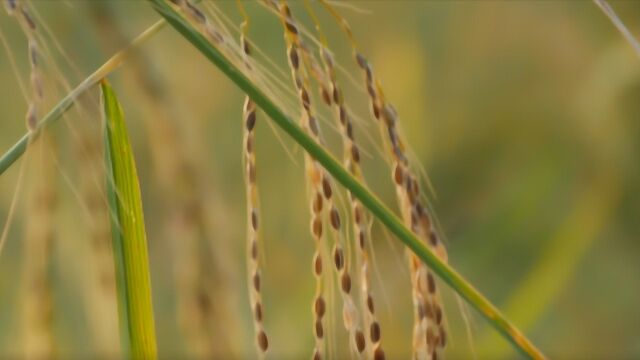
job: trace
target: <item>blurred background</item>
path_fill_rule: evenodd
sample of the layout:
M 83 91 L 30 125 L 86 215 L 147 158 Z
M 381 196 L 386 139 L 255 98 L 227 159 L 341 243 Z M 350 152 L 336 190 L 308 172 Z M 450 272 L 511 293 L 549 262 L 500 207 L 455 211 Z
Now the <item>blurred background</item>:
M 429 197 L 448 248 L 450 263 L 508 316 L 551 358 L 640 358 L 640 166 L 640 60 L 602 12 L 591 1 L 516 2 L 360 1 L 338 8 L 349 21 L 361 49 L 369 57 L 389 99 L 396 107 L 417 168 L 426 171 L 433 189 Z M 109 77 L 123 104 L 133 142 L 142 189 L 149 245 L 158 344 L 161 357 L 255 358 L 252 318 L 247 292 L 245 191 L 243 186 L 241 109 L 244 95 L 211 64 L 169 26 L 143 45 L 137 54 Z M 95 90 L 50 130 L 46 145 L 34 146 L 25 158 L 0 177 L 0 222 L 4 229 L 14 200 L 15 209 L 0 258 L 0 357 L 28 355 L 34 311 L 47 321 L 35 331 L 50 337 L 56 358 L 83 357 L 107 353 L 117 339 L 114 304 L 109 291 L 108 229 L 101 194 L 100 113 Z M 272 358 L 308 358 L 313 345 L 311 303 L 315 286 L 311 270 L 313 243 L 309 234 L 302 151 L 258 113 L 257 148 L 264 248 L 263 297 Z M 143 1 L 30 1 L 44 58 L 45 98 L 41 116 L 66 94 L 64 83 L 74 86 L 160 17 Z M 378 224 L 372 226 L 375 267 L 372 281 L 386 350 L 389 359 L 410 358 L 412 321 L 410 283 L 403 247 Z M 359 117 L 356 134 L 366 152 L 363 166 L 369 186 L 395 211 L 395 196 L 377 129 L 369 121 L 368 103 L 348 43 L 330 16 L 315 4 L 321 26 L 345 71 L 339 75 L 350 107 Z M 0 29 L 5 45 L 0 52 L 0 150 L 4 153 L 25 131 L 26 102 L 18 83 L 30 83 L 26 36 L 15 18 L 0 12 Z M 450 338 L 446 354 L 452 358 L 515 358 L 519 356 L 479 315 L 464 307 L 447 288 L 444 293 Z M 245 3 L 251 19 L 249 37 L 288 75 L 281 28 L 277 18 L 253 2 Z M 640 35 L 640 2 L 610 1 L 636 38 Z M 330 336 L 336 354 L 347 354 L 337 288 Z M 242 22 L 234 1 L 218 1 L 204 8 L 217 8 L 235 24 Z M 301 2 L 292 2 L 292 9 L 309 30 L 314 28 Z M 328 144 L 339 157 L 339 136 L 325 124 Z

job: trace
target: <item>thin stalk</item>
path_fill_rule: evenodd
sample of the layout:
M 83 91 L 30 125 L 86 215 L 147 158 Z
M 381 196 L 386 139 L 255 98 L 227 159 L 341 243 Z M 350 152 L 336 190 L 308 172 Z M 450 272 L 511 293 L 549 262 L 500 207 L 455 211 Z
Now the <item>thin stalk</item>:
M 501 313 L 497 308 L 456 271 L 425 246 L 417 236 L 403 225 L 402 221 L 394 214 L 372 193 L 353 176 L 330 154 L 298 125 L 288 118 L 282 110 L 214 46 L 185 20 L 168 4 L 162 0 L 149 0 L 160 15 L 217 67 L 244 92 L 284 131 L 303 148 L 370 210 L 373 215 L 379 220 L 437 274 L 445 282 L 488 320 L 490 324 L 526 356 L 533 359 L 545 359 L 544 355 L 513 325 Z
M 604 0 L 593 0 L 594 2 L 602 11 L 609 19 L 626 40 L 632 47 L 637 56 L 640 57 L 640 41 L 638 41 L 622 21 L 608 2 Z
M 150 38 L 166 25 L 166 21 L 160 20 L 147 29 L 137 37 L 125 48 L 118 52 L 109 59 L 93 73 L 86 78 L 66 96 L 39 122 L 35 128 L 24 135 L 0 158 L 0 176 L 19 159 L 24 153 L 29 143 L 39 136 L 42 130 L 51 123 L 59 119 L 74 105 L 76 100 L 83 94 L 94 86 L 102 79 L 115 70 L 122 64 L 130 53 L 132 48 L 136 47 Z

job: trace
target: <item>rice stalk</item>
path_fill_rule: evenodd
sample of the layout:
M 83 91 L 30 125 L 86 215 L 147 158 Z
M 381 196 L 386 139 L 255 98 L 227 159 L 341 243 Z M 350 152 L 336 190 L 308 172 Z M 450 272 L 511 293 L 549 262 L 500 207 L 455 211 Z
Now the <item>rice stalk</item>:
M 256 343 L 259 357 L 264 358 L 269 346 L 268 337 L 264 329 L 263 319 L 264 315 L 261 293 L 261 264 L 260 257 L 261 239 L 259 230 L 260 216 L 259 196 L 257 183 L 255 145 L 256 105 L 247 95 L 243 108 L 243 135 L 245 173 L 247 224 L 247 256 L 249 295 L 253 316 L 254 329 L 256 337 Z M 243 17 L 242 30 L 240 41 L 245 57 L 245 66 L 250 69 L 250 64 L 247 60 L 251 55 L 251 48 L 246 38 L 249 25 L 249 19 L 240 0 L 237 1 L 238 7 Z
M 331 162 L 333 159 L 329 156 L 327 156 L 325 152 L 323 156 L 322 150 L 324 150 L 320 147 L 321 148 L 314 147 L 314 145 L 313 141 L 309 142 L 305 142 L 303 137 L 302 143 L 305 145 L 303 145 L 307 150 L 310 149 L 314 149 L 316 150 L 311 150 L 317 158 L 319 158 L 322 164 L 326 166 L 329 170 L 338 174 L 340 174 L 340 171 L 338 166 L 338 170 L 334 169 L 331 169 L 331 165 L 326 165 L 328 164 L 332 164 Z M 296 133 L 296 128 L 294 127 L 288 126 L 281 118 L 280 120 L 282 121 L 274 120 L 279 124 L 280 124 L 287 129 L 288 129 L 288 132 L 292 133 Z M 349 182 L 348 181 L 344 179 L 349 179 L 348 174 L 346 175 L 342 174 L 335 177 L 343 183 L 345 182 Z M 417 249 L 417 253 L 418 251 L 420 254 L 421 248 L 419 245 L 411 244 L 413 243 L 409 240 L 403 239 L 408 242 L 412 248 Z M 447 269 L 448 269 L 445 265 L 444 269 L 446 270 L 437 270 L 435 271 L 439 273 L 437 274 L 443 275 L 440 273 L 444 272 L 445 279 L 446 279 Z M 401 225 L 399 228 L 395 228 L 398 233 L 402 233 L 402 231 L 403 227 Z M 278 112 L 276 108 L 276 111 L 271 113 L 271 115 L 279 113 Z M 388 220 L 385 223 L 391 224 L 393 222 Z M 474 290 L 471 290 L 467 289 L 462 291 L 471 291 L 472 294 Z M 368 205 L 374 204 L 374 209 L 375 207 L 375 200 L 373 203 L 369 203 Z M 425 257 L 428 258 L 428 255 L 421 254 Z M 430 254 L 428 251 L 424 254 Z M 284 115 L 281 111 L 280 114 L 284 116 Z M 367 204 L 368 203 L 363 202 L 366 206 Z M 457 276 L 453 276 L 454 280 Z M 432 258 L 431 262 L 435 261 Z M 393 225 L 388 225 L 391 226 L 393 229 Z M 231 68 L 227 68 L 228 71 Z M 258 92 L 259 96 L 261 92 Z M 264 107 L 264 104 L 260 105 Z M 360 195 L 364 194 L 364 192 L 360 194 Z M 249 95 L 252 96 L 251 92 Z M 438 264 L 437 260 L 435 263 Z M 252 93 L 254 95 L 257 93 Z M 235 74 L 236 76 L 239 74 Z M 335 162 L 333 165 L 335 166 Z M 357 193 L 355 193 L 356 195 L 357 197 Z M 377 213 L 378 215 L 381 213 Z M 256 103 L 260 104 L 259 102 Z M 265 104 L 269 105 L 268 103 Z M 286 117 L 283 118 L 286 119 Z M 381 208 L 384 209 L 384 207 Z M 342 176 L 344 177 L 339 177 Z M 411 235 L 410 233 L 409 236 Z
M 323 210 L 322 175 L 321 170 L 309 155 L 305 154 L 306 181 L 310 192 L 311 225 L 310 229 L 315 245 L 312 266 L 316 280 L 316 291 L 313 309 L 315 345 L 312 358 L 315 360 L 319 360 L 325 357 L 325 327 L 324 319 L 327 308 L 323 277 Z M 281 17 L 285 30 L 285 40 L 287 48 L 289 67 L 294 80 L 294 84 L 298 92 L 299 102 L 301 106 L 301 126 L 307 134 L 311 134 L 317 138 L 319 134 L 317 120 L 312 116 L 309 94 L 300 69 L 300 59 L 298 54 L 299 42 L 296 35 L 297 31 L 292 19 L 288 19 L 288 8 L 283 5 L 282 9 L 278 9 L 277 5 L 273 3 L 269 5 L 282 12 Z M 332 191 L 328 185 L 325 197 Z
M 369 96 L 372 113 L 380 127 L 382 137 L 387 139 L 386 143 L 392 156 L 392 178 L 396 186 L 396 192 L 399 206 L 406 226 L 411 228 L 443 261 L 447 262 L 447 254 L 443 244 L 438 238 L 428 209 L 422 202 L 419 181 L 410 168 L 404 145 L 397 127 L 398 119 L 396 111 L 391 104 L 386 101 L 380 82 L 375 76 L 371 67 L 367 60 L 358 49 L 347 21 L 343 18 L 326 2 L 321 2 L 337 20 L 339 24 L 349 38 L 352 46 L 354 59 L 364 73 L 365 87 Z M 414 336 L 413 340 L 414 356 L 419 359 L 436 359 L 442 357 L 442 351 L 446 343 L 446 332 L 444 324 L 443 306 L 439 297 L 434 277 L 429 268 L 414 254 L 409 254 L 409 264 L 411 272 L 412 294 L 414 305 Z
M 396 126 L 397 116 L 392 106 L 385 102 L 380 86 L 373 86 L 373 74 L 370 66 L 362 56 L 358 56 L 359 65 L 365 71 L 366 85 L 371 98 L 371 104 L 374 115 L 380 124 L 382 134 L 388 136 L 387 143 L 393 156 L 392 175 L 396 188 L 396 192 L 403 219 L 406 226 L 411 228 L 445 263 L 447 259 L 446 251 L 442 243 L 438 238 L 427 208 L 420 199 L 420 187 L 416 176 L 412 173 L 404 150 L 404 146 Z M 414 306 L 414 353 L 418 359 L 436 359 L 442 357 L 442 351 L 446 343 L 446 332 L 444 326 L 442 304 L 439 298 L 434 278 L 429 268 L 414 254 L 410 254 L 409 261 L 412 277 L 411 281 Z
M 335 271 L 339 279 L 340 287 L 343 303 L 343 324 L 349 335 L 349 345 L 354 352 L 361 354 L 365 351 L 366 340 L 359 324 L 357 307 L 352 297 L 352 279 L 350 273 L 350 260 L 345 254 L 342 230 L 343 225 L 340 214 L 334 203 L 334 188 L 330 177 L 315 160 L 305 154 L 308 186 L 312 189 L 311 205 L 314 216 L 313 223 L 321 221 L 322 201 L 322 195 L 326 204 L 324 208 L 329 218 L 329 223 L 335 242 L 331 251 Z M 315 73 L 318 78 L 322 78 L 320 74 L 321 70 L 315 69 L 307 48 L 299 34 L 299 30 L 295 20 L 287 4 L 283 1 L 278 8 L 280 16 L 285 32 L 285 42 L 287 46 L 289 64 L 294 82 L 299 93 L 302 115 L 300 122 L 302 127 L 319 143 L 324 143 L 317 120 L 314 113 L 310 94 L 308 74 Z M 316 337 L 322 334 L 321 324 L 316 323 Z M 324 310 L 317 311 L 317 304 L 315 314 L 319 319 Z M 322 353 L 316 352 L 313 358 L 322 358 Z M 321 230 L 315 236 L 320 241 Z M 316 304 L 321 300 L 325 302 L 318 294 Z M 269 6 L 276 6 L 272 1 Z
M 324 86 L 320 88 L 323 99 L 326 105 L 333 110 L 335 120 L 342 132 L 343 161 L 345 168 L 349 169 L 352 175 L 360 181 L 364 182 L 360 165 L 360 151 L 356 141 L 353 124 L 350 113 L 344 103 L 344 96 L 338 82 L 334 59 L 328 47 L 328 43 L 312 10 L 307 1 L 304 1 L 315 24 L 320 37 L 321 44 L 320 49 L 320 57 L 329 81 L 328 91 Z M 371 266 L 367 246 L 369 235 L 369 215 L 360 202 L 349 193 L 349 199 L 351 206 L 354 237 L 357 244 L 357 261 L 360 265 L 360 280 L 363 320 L 363 327 L 368 330 L 370 343 L 365 341 L 368 357 L 378 360 L 386 358 L 381 342 L 381 327 L 376 317 L 374 298 L 370 288 L 369 273 Z
M 30 141 L 35 140 L 44 128 L 61 117 L 73 106 L 80 96 L 93 87 L 98 81 L 118 68 L 124 61 L 129 59 L 137 47 L 154 35 L 166 24 L 164 20 L 160 20 L 143 32 L 124 49 L 118 52 L 65 96 L 37 125 L 35 129 L 26 134 L 14 144 L 0 159 L 0 176 L 13 165 L 25 152 Z M 187 307 L 191 308 L 193 304 L 203 305 L 211 302 L 203 300 L 203 296 L 210 297 L 204 293 L 211 291 L 202 289 L 196 292 Z M 194 178 L 184 171 L 186 167 L 179 166 L 173 167 L 182 177 L 183 188 L 190 188 L 188 178 Z M 207 342 L 216 341 L 229 336 L 229 331 L 218 334 L 213 334 L 207 337 Z M 185 214 L 200 207 L 193 207 L 193 201 L 184 201 Z M 202 222 L 206 215 L 200 216 L 186 216 L 186 218 Z M 219 349 L 224 349 L 226 341 L 218 341 Z M 200 223 L 198 231 L 201 232 L 205 231 L 205 226 Z M 206 282 L 210 284 L 210 280 L 202 279 L 201 283 Z M 225 312 L 221 311 L 221 319 L 225 317 Z M 198 200 L 198 195 L 188 197 Z M 193 250 L 197 253 L 203 253 L 198 249 Z M 202 271 L 203 266 L 200 266 L 198 271 Z M 222 281 L 215 281 L 216 284 Z
M 424 244 L 423 240 L 411 231 L 373 194 L 356 179 L 311 136 L 306 131 L 296 124 L 266 95 L 231 61 L 205 37 L 162 0 L 149 0 L 153 6 L 180 34 L 200 51 L 259 106 L 265 111 L 275 123 L 301 146 L 319 163 L 369 209 L 375 217 L 379 220 L 439 276 L 470 304 L 475 308 L 507 339 L 527 357 L 541 359 L 545 356 L 481 294 L 432 250 Z
M 187 0 L 176 0 L 171 2 L 177 11 L 181 12 L 211 41 L 223 47 L 232 44 L 230 36 L 210 20 L 195 4 L 197 1 L 192 2 Z M 228 312 L 223 309 L 219 309 L 218 313 L 212 315 L 207 325 L 211 325 L 212 330 L 220 332 L 220 335 L 214 332 L 206 339 L 208 343 L 217 343 L 216 351 L 225 350 L 220 346 L 227 346 L 231 342 L 230 329 L 234 322 L 228 321 L 225 327 L 219 327 L 212 326 L 228 317 Z M 230 293 L 222 286 L 228 276 L 221 277 L 218 279 L 210 279 L 206 282 L 199 285 L 202 287 L 217 288 L 220 293 Z M 259 348 L 268 348 L 268 339 L 264 331 L 258 332 L 256 340 Z M 259 273 L 258 272 L 254 282 L 252 279 L 253 288 L 258 289 L 260 284 Z M 213 263 L 220 263 L 224 260 L 218 255 Z M 201 264 L 201 271 L 205 269 L 204 265 L 212 262 L 204 260 Z M 227 341 L 219 340 L 226 337 Z M 242 59 L 247 62 L 249 58 Z M 204 299 L 201 295 L 198 299 Z M 213 300 L 209 304 L 214 305 Z M 234 55 L 234 52 L 229 53 Z
M 625 39 L 632 47 L 636 55 L 640 58 L 640 42 L 630 31 L 627 27 L 622 21 L 616 13 L 612 6 L 605 0 L 593 0 L 594 2 L 609 19 Z
M 163 28 L 167 22 L 160 20 L 143 32 L 137 37 L 125 48 L 116 53 L 101 66 L 79 84 L 54 106 L 50 112 L 39 120 L 34 128 L 30 130 L 24 135 L 9 149 L 0 158 L 0 176 L 17 161 L 25 152 L 28 144 L 39 136 L 42 130 L 51 123 L 56 121 L 60 118 L 73 106 L 80 96 L 84 94 L 106 76 L 118 68 L 126 59 L 130 54 L 132 49 L 137 47 L 154 35 Z
M 126 344 L 123 353 L 134 358 L 155 359 L 157 354 L 149 269 L 146 236 L 140 191 L 135 163 L 122 110 L 113 91 L 104 79 L 101 84 L 105 123 L 105 162 L 107 170 L 106 179 L 108 192 L 116 274 L 122 343 Z
M 35 131 L 38 120 L 38 110 L 39 106 L 42 101 L 44 96 L 42 80 L 39 67 L 39 47 L 36 38 L 36 34 L 37 26 L 35 21 L 31 15 L 24 0 L 5 0 L 5 6 L 9 15 L 15 18 L 20 25 L 27 39 L 28 47 L 28 57 L 30 65 L 30 71 L 31 95 L 25 119 L 28 130 Z
M 51 155 L 55 150 L 51 137 L 48 135 L 43 137 L 34 150 L 38 150 L 31 168 L 36 174 L 27 197 L 27 203 L 25 229 L 25 244 L 24 281 L 25 279 L 23 326 L 24 336 L 24 356 L 31 358 L 55 358 L 55 342 L 53 330 L 53 299 L 51 274 L 52 250 L 55 237 L 54 215 L 57 202 L 55 176 L 55 170 Z M 37 26 L 24 1 L 12 1 L 6 0 L 5 4 L 8 14 L 18 22 L 27 39 L 28 56 L 30 68 L 30 95 L 26 94 L 25 88 L 19 78 L 20 87 L 28 102 L 27 112 L 25 117 L 27 130 L 32 131 L 37 123 L 38 109 L 44 98 L 44 93 L 40 69 L 40 55 L 36 37 Z M 15 210 L 13 204 L 5 226 L 7 232 Z M 2 249 L 7 233 L 3 233 L 0 239 L 0 252 Z M 9 54 L 11 64 L 18 77 L 17 68 L 11 54 Z M 19 189 L 17 189 L 13 200 L 17 199 Z M 20 169 L 19 181 L 23 174 Z M 3 45 L 7 46 L 3 37 Z
M 88 224 L 92 245 L 94 263 L 99 275 L 90 284 L 97 293 L 89 292 L 90 297 L 87 305 L 92 309 L 100 309 L 96 312 L 91 312 L 90 321 L 97 321 L 96 326 L 91 326 L 94 341 L 93 345 L 96 353 L 114 355 L 118 353 L 117 306 L 115 299 L 115 282 L 111 257 L 109 225 L 107 216 L 105 196 L 98 180 L 102 166 L 94 166 L 101 163 L 100 138 L 91 138 L 91 135 L 83 131 L 76 132 L 74 127 L 69 127 L 79 141 L 77 150 L 80 178 L 78 197 L 82 202 L 91 219 Z M 65 91 L 71 91 L 34 129 L 35 120 L 30 122 L 29 131 L 2 159 L 2 171 L 6 170 L 36 139 L 47 123 L 54 121 L 63 116 L 71 108 L 84 92 L 91 88 L 99 78 L 116 69 L 125 58 L 129 50 L 125 49 L 114 56 L 93 74 L 72 91 L 63 77 L 60 77 Z M 28 16 L 29 29 L 29 58 L 32 72 L 31 77 L 32 88 L 42 102 L 42 83 L 39 72 L 47 57 L 54 59 L 44 39 L 50 31 L 33 8 L 33 15 L 26 11 L 26 2 L 16 4 L 16 9 L 23 7 L 16 15 Z M 162 26 L 153 26 L 137 40 L 141 42 L 159 30 Z M 58 69 L 54 61 L 50 61 L 51 68 L 53 75 Z M 71 62 L 57 42 L 53 39 L 62 55 Z M 40 30 L 44 29 L 43 33 L 36 33 L 36 19 Z M 41 48 L 35 44 L 42 44 Z
M 144 113 L 144 123 L 150 152 L 152 156 L 152 166 L 162 193 L 167 213 L 163 214 L 165 231 L 164 236 L 170 249 L 174 275 L 177 321 L 189 355 L 200 358 L 212 357 L 216 354 L 231 352 L 234 332 L 230 318 L 232 304 L 223 294 L 228 293 L 231 280 L 223 274 L 221 261 L 216 261 L 228 252 L 216 242 L 216 254 L 210 254 L 208 243 L 215 239 L 205 223 L 211 216 L 203 203 L 202 188 L 202 173 L 195 164 L 195 159 L 186 155 L 181 135 L 183 133 L 174 120 L 181 119 L 175 107 L 175 101 L 167 90 L 161 74 L 154 71 L 154 65 L 144 53 L 134 48 L 123 71 L 129 87 L 138 87 L 144 95 L 136 99 Z M 100 25 L 99 30 L 104 43 L 124 43 L 126 39 L 119 26 L 113 21 L 108 4 L 97 3 L 92 6 L 92 13 Z M 229 323 L 225 330 L 215 324 L 220 322 Z M 222 298 L 226 301 L 213 302 Z
M 56 239 L 54 217 L 57 204 L 55 167 L 51 154 L 55 149 L 50 135 L 46 134 L 32 149 L 34 153 L 32 167 L 34 175 L 30 190 L 27 197 L 27 211 L 25 227 L 25 250 L 24 275 L 25 279 L 24 308 L 24 356 L 28 358 L 35 358 L 46 359 L 55 358 L 55 343 L 53 329 L 53 301 L 51 271 L 52 251 Z

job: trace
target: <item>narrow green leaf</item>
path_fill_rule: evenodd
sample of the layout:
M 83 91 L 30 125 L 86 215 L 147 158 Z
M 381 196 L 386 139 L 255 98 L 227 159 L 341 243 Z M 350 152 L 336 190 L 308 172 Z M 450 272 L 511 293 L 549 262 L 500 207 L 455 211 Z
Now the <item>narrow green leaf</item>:
M 392 212 L 372 193 L 356 179 L 330 154 L 293 121 L 265 94 L 213 45 L 164 0 L 149 0 L 159 14 L 187 40 L 193 45 L 209 60 L 216 66 L 245 93 L 284 131 L 313 157 L 339 182 L 361 201 L 364 206 L 423 261 L 454 290 L 485 317 L 493 327 L 508 340 L 522 353 L 528 357 L 541 360 L 545 356 L 487 299 L 450 266 L 439 259 L 415 234 L 405 227 L 402 221 Z
M 122 110 L 113 90 L 106 81 L 102 81 L 101 86 L 104 112 L 105 156 L 108 196 L 109 202 L 118 297 L 118 303 L 123 353 L 135 359 L 156 359 L 157 355 L 149 268 L 146 236 L 141 197 L 135 163 Z

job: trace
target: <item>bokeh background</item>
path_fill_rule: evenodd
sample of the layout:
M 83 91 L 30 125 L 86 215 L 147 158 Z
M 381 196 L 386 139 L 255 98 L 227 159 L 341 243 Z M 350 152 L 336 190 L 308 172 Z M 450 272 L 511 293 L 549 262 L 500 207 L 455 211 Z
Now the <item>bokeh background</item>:
M 429 197 L 448 247 L 450 263 L 490 299 L 550 357 L 572 359 L 597 358 L 640 358 L 640 166 L 640 60 L 602 12 L 590 1 L 356 1 L 353 8 L 339 7 L 348 20 L 364 53 L 368 54 L 390 101 L 395 104 L 418 168 L 424 169 L 433 188 Z M 187 191 L 204 210 L 205 229 L 198 252 L 213 316 L 201 319 L 211 342 L 225 345 L 218 358 L 251 358 L 255 356 L 246 282 L 245 245 L 245 206 L 242 167 L 241 92 L 172 29 L 166 28 L 142 46 L 139 56 L 110 76 L 127 115 L 141 182 L 150 252 L 155 313 L 160 356 L 195 356 L 177 310 L 183 287 L 176 273 L 186 241 L 174 231 L 190 219 L 175 212 Z M 282 132 L 274 131 L 260 113 L 257 149 L 265 258 L 264 283 L 265 322 L 274 359 L 310 357 L 312 345 L 311 304 L 314 288 L 302 152 Z M 95 356 L 103 316 L 109 313 L 96 298 L 97 267 L 90 239 L 91 212 L 80 194 L 84 176 L 77 156 L 83 128 L 99 130 L 98 94 L 92 91 L 67 118 L 50 129 L 55 149 L 55 171 L 43 179 L 55 185 L 58 196 L 48 277 L 52 291 L 52 329 L 57 357 Z M 47 109 L 65 95 L 61 80 L 74 86 L 159 17 L 145 1 L 32 1 L 28 2 L 50 33 L 42 38 L 52 51 L 42 71 L 47 79 Z M 33 183 L 45 176 L 31 155 L 21 178 L 18 164 L 0 178 L 0 223 L 4 228 L 12 200 L 17 195 L 16 209 L 0 259 L 0 357 L 24 355 L 25 274 L 32 253 L 24 240 L 30 221 L 28 198 Z M 376 271 L 373 283 L 388 359 L 410 358 L 411 306 L 408 272 L 402 246 L 377 224 L 372 225 Z M 395 210 L 394 192 L 376 127 L 370 125 L 365 93 L 357 87 L 360 74 L 351 60 L 349 46 L 331 18 L 314 6 L 339 62 L 347 100 L 362 120 L 356 130 L 367 153 L 364 164 L 369 186 Z M 0 29 L 7 45 L 0 53 L 0 149 L 4 152 L 22 135 L 27 104 L 20 92 L 16 76 L 28 84 L 29 71 L 25 36 L 14 19 L 1 12 Z M 445 289 L 450 340 L 448 358 L 515 358 L 519 355 L 474 312 L 460 307 L 455 296 Z M 251 19 L 250 38 L 286 72 L 281 28 L 276 18 L 256 4 L 246 2 Z M 640 36 L 640 1 L 610 2 L 634 35 Z M 180 153 L 194 168 L 195 178 L 174 182 L 180 170 L 164 167 L 162 160 Z M 346 354 L 338 300 L 334 317 L 336 354 Z M 242 21 L 234 1 L 219 1 L 214 4 L 235 23 Z M 314 28 L 300 1 L 291 6 L 310 30 Z M 336 133 L 326 126 L 329 145 L 339 155 Z M 56 49 L 63 48 L 70 63 Z

